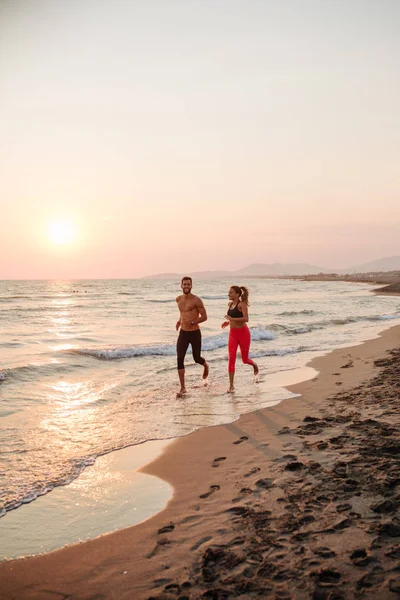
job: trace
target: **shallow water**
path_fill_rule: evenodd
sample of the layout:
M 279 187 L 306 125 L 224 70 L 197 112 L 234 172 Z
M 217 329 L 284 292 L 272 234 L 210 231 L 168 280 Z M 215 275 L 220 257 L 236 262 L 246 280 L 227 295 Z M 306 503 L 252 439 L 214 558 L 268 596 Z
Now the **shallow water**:
M 376 336 L 378 332 L 400 320 L 400 298 L 375 296 L 365 284 L 249 279 L 238 282 L 250 288 L 250 325 L 252 336 L 251 355 L 260 365 L 260 383 L 254 386 L 251 368 L 237 363 L 236 392 L 234 398 L 226 394 L 227 380 L 227 333 L 219 328 L 227 309 L 227 292 L 231 281 L 219 279 L 198 282 L 192 291 L 203 298 L 209 317 L 202 327 L 203 353 L 210 365 L 209 386 L 202 386 L 202 369 L 186 357 L 188 394 L 183 401 L 175 398 L 178 387 L 175 353 L 177 309 L 175 298 L 180 293 L 179 282 L 146 280 L 14 281 L 0 281 L 0 323 L 2 334 L 0 342 L 0 458 L 1 466 L 0 515 L 73 480 L 100 455 L 147 440 L 166 439 L 186 434 L 201 427 L 234 421 L 239 414 L 274 404 L 290 394 L 277 384 L 276 374 L 301 367 L 314 356 Z

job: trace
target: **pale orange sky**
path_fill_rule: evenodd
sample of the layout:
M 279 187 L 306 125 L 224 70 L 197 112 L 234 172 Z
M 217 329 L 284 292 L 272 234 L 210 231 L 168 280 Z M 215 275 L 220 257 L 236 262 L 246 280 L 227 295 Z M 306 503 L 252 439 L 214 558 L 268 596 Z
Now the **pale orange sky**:
M 239 268 L 253 262 L 307 262 L 324 267 L 341 268 L 400 253 L 400 112 L 400 40 L 400 3 L 389 0 L 209 0 L 3 0 L 0 4 L 0 195 L 1 201 L 0 278 L 136 277 L 160 272 Z M 62 246 L 49 239 L 48 226 L 56 220 L 75 226 L 76 238 Z

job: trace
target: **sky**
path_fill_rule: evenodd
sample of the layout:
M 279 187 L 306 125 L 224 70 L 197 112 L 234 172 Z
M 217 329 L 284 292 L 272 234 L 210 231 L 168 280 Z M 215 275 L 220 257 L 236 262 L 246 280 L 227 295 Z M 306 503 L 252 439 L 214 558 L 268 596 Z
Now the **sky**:
M 400 1 L 391 0 L 0 0 L 0 279 L 49 278 L 130 278 L 159 273 L 242 268 L 250 263 L 305 262 L 328 268 L 344 268 L 400 252 Z

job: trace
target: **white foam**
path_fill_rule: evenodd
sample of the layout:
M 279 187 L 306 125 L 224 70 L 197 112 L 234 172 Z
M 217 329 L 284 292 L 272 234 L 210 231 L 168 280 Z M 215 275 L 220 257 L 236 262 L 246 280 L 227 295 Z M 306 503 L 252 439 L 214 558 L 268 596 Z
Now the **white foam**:
M 169 345 L 161 345 L 155 346 L 138 346 L 126 347 L 128 346 L 110 348 L 92 349 L 77 349 L 71 350 L 71 352 L 106 360 L 147 356 L 166 356 L 173 355 L 176 351 L 175 346 Z
M 275 356 L 279 357 L 280 356 L 284 356 L 292 354 L 295 354 L 306 351 L 310 350 L 312 349 L 305 346 L 296 346 L 298 347 L 293 347 L 276 349 L 261 351 L 250 352 L 250 358 L 258 358 L 271 356 L 271 357 Z
M 67 351 L 106 360 L 140 357 L 147 356 L 173 356 L 176 352 L 176 344 L 159 344 L 157 345 L 147 345 L 125 346 L 106 348 L 92 349 L 92 348 L 71 349 Z M 202 338 L 202 349 L 206 351 L 213 351 L 227 346 L 228 342 L 228 331 L 221 334 Z M 271 340 L 275 339 L 275 335 L 270 331 L 260 326 L 250 328 L 253 341 Z
M 266 329 L 262 326 L 258 326 L 256 327 L 252 327 L 250 328 L 252 340 L 256 341 L 269 340 L 274 340 L 275 338 L 275 334 L 271 331 L 268 329 Z
M 269 325 L 270 329 L 285 335 L 290 335 L 303 334 L 318 330 L 336 326 L 341 326 L 361 322 L 373 322 L 391 320 L 400 319 L 400 313 L 395 313 L 387 315 L 356 316 L 352 316 L 341 318 L 334 318 L 307 324 L 292 327 L 287 325 L 274 323 Z

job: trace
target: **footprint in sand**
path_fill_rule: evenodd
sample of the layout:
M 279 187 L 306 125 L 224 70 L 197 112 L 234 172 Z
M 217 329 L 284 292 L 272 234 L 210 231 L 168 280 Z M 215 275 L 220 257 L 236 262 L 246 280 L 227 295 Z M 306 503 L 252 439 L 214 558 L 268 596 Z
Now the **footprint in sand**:
M 215 458 L 212 464 L 212 467 L 217 468 L 215 467 L 219 467 L 221 462 L 227 459 L 225 458 L 227 457 L 217 457 L 219 458 Z
M 220 489 L 220 486 L 218 485 L 211 485 L 209 491 L 199 496 L 200 498 L 205 499 L 207 498 Z
M 248 472 L 244 474 L 244 477 L 249 477 L 254 474 L 260 471 L 260 468 L 256 467 L 254 467 Z
M 353 367 L 353 361 L 351 358 L 349 361 L 340 367 L 340 368 L 345 369 L 343 368 L 348 368 Z
M 180 524 L 185 524 L 200 520 L 198 515 L 188 515 L 187 517 L 183 518 L 180 522 Z
M 197 550 L 200 546 L 209 541 L 212 540 L 212 536 L 206 536 L 202 538 L 191 547 L 190 550 L 193 551 Z
M 268 489 L 274 486 L 273 481 L 272 479 L 264 478 L 257 481 L 256 484 L 257 487 L 263 489 Z
M 164 591 L 174 593 L 180 593 L 181 588 L 179 584 L 173 583 L 169 583 L 171 584 L 166 585 L 164 589 Z
M 245 487 L 243 487 L 240 491 L 238 496 L 234 498 L 232 498 L 232 503 L 236 503 L 242 501 L 244 496 L 253 494 L 253 493 L 252 489 Z
M 167 584 L 168 584 L 173 581 L 172 580 L 171 578 L 161 578 L 153 580 L 154 587 L 155 586 L 159 586 Z
M 232 443 L 236 445 L 243 443 L 243 442 L 248 440 L 248 437 L 247 436 L 243 436 L 241 437 L 237 440 Z
M 168 524 L 170 525 L 165 526 L 158 530 L 158 533 L 159 535 L 171 532 L 172 531 L 176 528 L 175 527 L 173 523 Z
M 350 558 L 355 565 L 358 566 L 365 566 L 369 563 L 371 559 L 367 552 L 364 548 L 358 548 L 351 553 Z

